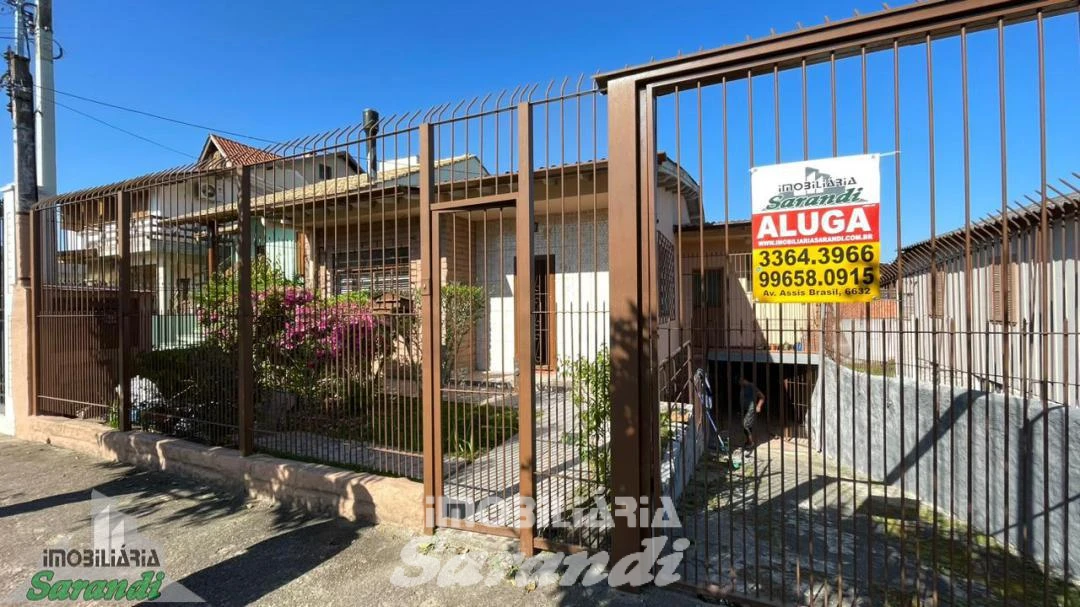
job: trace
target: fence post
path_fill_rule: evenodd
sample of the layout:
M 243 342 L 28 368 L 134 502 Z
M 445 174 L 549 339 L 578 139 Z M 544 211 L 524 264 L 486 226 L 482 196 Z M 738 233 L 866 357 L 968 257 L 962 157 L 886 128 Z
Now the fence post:
M 207 268 L 208 276 L 213 276 L 216 271 L 218 266 L 217 253 L 218 238 L 217 237 L 217 223 L 215 221 L 208 224 L 208 235 Z
M 523 102 L 518 107 L 519 146 L 518 191 L 516 206 L 515 231 L 517 267 L 514 303 L 515 333 L 515 347 L 519 373 L 519 450 L 521 514 L 518 519 L 520 551 L 528 556 L 534 554 L 535 528 L 535 507 L 530 513 L 527 509 L 535 505 L 536 488 L 535 477 L 535 446 L 534 363 L 532 322 L 533 258 L 534 201 L 533 196 L 533 129 L 531 103 Z
M 419 178 L 421 259 L 420 276 L 421 367 L 423 454 L 423 480 L 425 499 L 425 533 L 432 534 L 438 519 L 438 506 L 437 501 L 440 479 L 437 474 L 436 457 L 436 429 L 435 419 L 440 410 L 435 400 L 435 387 L 437 367 L 435 360 L 435 328 L 432 289 L 433 259 L 437 259 L 437 253 L 432 252 L 432 217 L 431 208 L 433 192 L 433 125 L 424 122 L 419 128 Z
M 653 445 L 659 439 L 652 418 L 658 416 L 655 405 L 656 391 L 652 387 L 654 339 L 649 328 L 654 314 L 650 283 L 651 250 L 655 242 L 655 228 L 649 198 L 644 195 L 651 180 L 642 167 L 652 167 L 655 162 L 641 146 L 642 141 L 648 141 L 652 121 L 644 120 L 646 105 L 653 103 L 638 88 L 632 78 L 614 80 L 609 83 L 609 198 L 611 202 L 609 216 L 610 311 L 612 432 L 611 439 L 611 493 L 615 499 L 650 499 L 649 509 L 657 492 L 654 470 L 659 464 Z M 624 517 L 616 516 L 614 522 L 612 562 L 642 550 L 642 540 L 652 535 L 651 529 L 640 527 Z M 637 246 L 626 246 L 627 241 L 634 242 Z
M 41 233 L 42 229 L 41 210 L 30 210 L 29 214 L 30 224 L 30 284 L 31 328 L 29 336 L 30 348 L 29 415 L 36 416 L 39 408 L 41 335 L 40 326 L 40 319 L 43 301 L 43 287 L 42 260 L 43 254 Z M 20 246 L 12 246 L 12 253 L 20 256 L 24 253 Z M 10 348 L 11 340 L 11 329 L 9 326 L 6 331 Z M 18 222 L 13 231 L 18 235 Z M 16 280 L 16 289 L 21 287 Z M 54 207 L 46 207 L 52 212 Z
M 251 229 L 251 166 L 245 166 L 240 169 L 240 195 L 238 205 L 239 239 L 238 252 L 238 308 L 237 312 L 238 360 L 238 384 L 237 388 L 239 448 L 242 455 L 251 455 L 254 451 L 254 387 L 253 338 L 252 323 L 253 317 L 252 294 L 252 253 L 253 247 Z
M 121 190 L 117 193 L 118 211 L 117 237 L 118 241 L 118 302 L 119 340 L 118 374 L 120 390 L 119 421 L 118 426 L 121 431 L 131 431 L 131 350 L 133 346 L 130 323 L 131 318 L 130 303 L 131 298 L 130 285 L 130 251 L 131 191 Z

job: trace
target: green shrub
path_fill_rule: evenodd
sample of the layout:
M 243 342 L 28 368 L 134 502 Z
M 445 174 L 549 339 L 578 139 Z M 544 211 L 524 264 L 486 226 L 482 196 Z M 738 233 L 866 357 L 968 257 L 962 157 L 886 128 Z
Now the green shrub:
M 262 256 L 252 262 L 252 354 L 256 385 L 259 390 L 294 394 L 316 408 L 362 405 L 374 391 L 393 338 L 382 321 L 372 314 L 368 293 L 356 293 L 327 297 L 302 285 L 300 281 L 287 279 L 282 271 Z M 214 274 L 195 299 L 199 322 L 206 335 L 205 345 L 233 359 L 228 365 L 235 368 L 238 349 L 239 278 L 234 267 Z
M 483 317 L 485 294 L 481 287 L 457 283 L 450 283 L 441 287 L 442 339 L 442 358 L 441 362 L 442 376 L 444 380 L 451 377 L 457 357 L 471 331 Z
M 151 380 L 156 385 L 163 399 L 170 401 L 180 398 L 192 402 L 208 402 L 235 401 L 237 359 L 234 355 L 214 345 L 204 343 L 186 347 L 144 352 L 136 355 L 134 362 L 134 374 Z
M 562 367 L 570 383 L 569 390 L 571 400 L 577 411 L 579 432 L 569 436 L 569 441 L 577 447 L 579 458 L 587 463 L 597 487 L 607 498 L 610 494 L 611 454 L 609 435 L 610 431 L 611 409 L 610 387 L 611 383 L 611 365 L 609 351 L 605 347 L 599 351 L 594 359 L 582 357 L 572 361 L 564 361 Z

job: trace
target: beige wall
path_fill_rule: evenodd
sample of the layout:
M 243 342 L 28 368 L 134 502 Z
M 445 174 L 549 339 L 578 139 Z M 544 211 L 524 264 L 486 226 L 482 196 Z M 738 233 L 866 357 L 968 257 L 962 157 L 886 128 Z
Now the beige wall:
M 998 239 L 974 243 L 972 251 L 972 271 L 969 278 L 964 256 L 939 260 L 936 284 L 927 268 L 905 278 L 900 282 L 901 320 L 906 336 L 904 363 L 909 376 L 933 377 L 931 359 L 937 359 L 939 378 L 947 384 L 951 373 L 973 373 L 977 389 L 999 389 L 1008 381 L 1010 393 L 1036 397 L 1041 394 L 1041 382 L 1045 379 L 1050 400 L 1057 402 L 1080 403 L 1080 345 L 1076 336 L 1080 315 L 1077 280 L 1080 270 L 1077 252 L 1080 218 L 1054 219 L 1049 226 L 1051 259 L 1046 265 L 1047 316 L 1043 317 L 1042 294 L 1044 279 L 1037 229 L 1011 231 L 1010 250 L 1015 266 L 1008 280 L 1013 304 L 1009 325 L 991 317 L 994 296 L 992 278 L 994 261 L 1002 254 Z M 899 341 L 893 339 L 884 344 L 871 343 L 874 358 L 899 359 Z M 942 292 L 943 313 L 936 317 L 931 314 L 931 294 L 936 288 Z M 923 335 L 917 344 L 914 337 L 916 324 Z M 971 361 L 968 365 L 968 330 L 970 325 Z M 1042 345 L 1045 338 L 1049 357 L 1044 360 Z M 1009 378 L 1005 380 L 1005 360 L 1009 367 Z M 968 319 L 969 300 L 972 314 Z

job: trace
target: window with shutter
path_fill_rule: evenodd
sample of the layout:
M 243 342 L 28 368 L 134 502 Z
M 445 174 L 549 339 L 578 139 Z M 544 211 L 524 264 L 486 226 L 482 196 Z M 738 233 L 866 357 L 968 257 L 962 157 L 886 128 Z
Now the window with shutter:
M 1004 323 L 1008 319 L 1009 324 L 1015 324 L 1017 320 L 1017 309 L 1016 296 L 1019 278 L 1016 264 L 1011 262 L 1005 264 L 999 256 L 993 262 L 990 273 L 990 322 Z M 1008 277 L 1006 285 L 1005 275 Z
M 932 275 L 927 279 L 929 316 L 933 318 L 939 318 L 943 317 L 945 309 L 945 299 L 946 287 L 945 274 L 938 272 L 936 276 Z

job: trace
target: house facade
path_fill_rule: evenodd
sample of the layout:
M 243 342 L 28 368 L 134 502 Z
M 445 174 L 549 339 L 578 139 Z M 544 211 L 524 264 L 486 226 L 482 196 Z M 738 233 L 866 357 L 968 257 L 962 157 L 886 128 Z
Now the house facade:
M 319 180 L 358 174 L 362 170 L 346 152 L 324 152 L 303 158 L 286 160 L 274 154 L 213 134 L 208 136 L 197 164 L 190 168 L 157 175 L 150 186 L 139 187 L 143 177 L 88 191 L 82 199 L 59 207 L 57 221 L 58 258 L 52 283 L 88 287 L 116 286 L 118 280 L 120 239 L 117 231 L 119 208 L 116 190 L 127 185 L 131 193 L 131 223 L 129 244 L 132 290 L 149 294 L 154 302 L 153 339 L 154 345 L 178 345 L 196 340 L 192 298 L 216 267 L 236 257 L 233 238 L 207 230 L 206 226 L 177 224 L 173 219 L 225 204 L 236 204 L 240 191 L 239 176 L 229 169 L 257 165 L 252 184 L 253 195 L 294 188 Z M 289 227 L 256 220 L 251 227 L 266 256 L 289 277 L 298 274 L 298 259 L 295 253 L 297 235 Z
M 962 228 L 901 249 L 900 259 L 883 278 L 883 287 L 897 290 L 899 297 L 898 318 L 882 344 L 870 345 L 885 352 L 885 358 L 900 361 L 900 348 L 904 348 L 904 375 L 943 385 L 965 384 L 970 372 L 974 389 L 1061 403 L 1080 403 L 1080 344 L 1069 343 L 1080 318 L 1077 280 L 1080 255 L 1080 198 L 1063 196 L 1047 200 L 1048 225 L 1045 234 L 1041 229 L 1042 205 L 1037 203 L 1013 210 L 1004 220 L 1000 216 L 973 224 L 969 231 Z
M 385 161 L 373 177 L 363 173 L 253 197 L 252 214 L 268 224 L 282 226 L 296 235 L 297 273 L 306 285 L 330 298 L 360 291 L 371 296 L 416 301 L 421 288 L 421 221 L 418 160 L 414 157 Z M 607 165 L 602 161 L 534 170 L 533 272 L 533 327 L 535 363 L 539 370 L 556 371 L 565 361 L 592 357 L 609 343 L 608 220 Z M 443 287 L 462 285 L 478 289 L 483 295 L 482 314 L 457 356 L 454 372 L 463 378 L 473 374 L 509 377 L 515 373 L 514 338 L 517 330 L 514 312 L 517 234 L 513 209 L 494 207 L 440 214 L 437 222 L 439 278 Z M 692 225 L 701 215 L 697 183 L 668 158 L 661 157 L 661 178 L 658 194 L 658 242 L 673 242 L 676 218 Z M 474 155 L 435 160 L 432 175 L 440 202 L 464 199 L 466 189 L 479 183 L 486 196 L 517 189 L 517 174 L 490 175 Z M 173 218 L 175 225 L 224 226 L 235 219 L 235 205 L 224 204 Z M 674 339 L 660 344 L 663 354 L 679 346 Z M 672 272 L 665 290 L 675 292 L 677 280 Z M 678 320 L 672 311 L 664 326 L 675 326 Z

